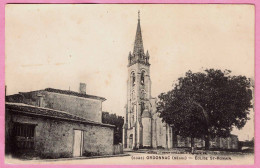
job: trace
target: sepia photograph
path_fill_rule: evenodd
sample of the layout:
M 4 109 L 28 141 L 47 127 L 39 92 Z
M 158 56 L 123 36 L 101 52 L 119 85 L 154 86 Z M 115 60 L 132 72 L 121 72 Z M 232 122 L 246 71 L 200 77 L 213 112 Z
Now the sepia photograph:
M 6 4 L 5 9 L 5 147 L 5 164 L 42 164 L 123 165 L 253 165 L 255 160 L 255 26 L 255 6 L 250 4 Z

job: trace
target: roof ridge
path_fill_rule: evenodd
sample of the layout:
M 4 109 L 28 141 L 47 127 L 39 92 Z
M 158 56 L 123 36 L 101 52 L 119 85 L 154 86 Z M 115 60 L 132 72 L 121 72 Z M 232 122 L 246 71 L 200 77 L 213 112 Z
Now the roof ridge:
M 60 112 L 66 114 L 68 114 L 72 116 L 78 117 L 83 119 L 85 119 L 81 117 L 70 113 L 70 112 L 63 111 L 55 109 L 48 108 L 44 107 L 35 106 L 23 103 L 8 102 L 5 103 L 8 104 L 13 105 L 11 104 L 15 105 L 19 105 L 24 106 L 37 108 L 42 109 L 55 111 Z
M 55 92 L 55 93 L 66 94 L 73 93 L 71 94 L 79 97 L 90 98 L 96 98 L 100 99 L 104 101 L 106 100 L 106 98 L 99 96 L 89 94 L 85 94 L 74 91 L 69 90 L 65 90 L 52 88 L 45 88 L 44 91 Z
M 13 105 L 27 107 L 36 108 L 46 110 L 52 111 L 60 113 L 66 114 L 72 117 L 76 118 L 76 119 L 73 120 L 80 120 L 79 121 L 81 120 L 83 123 L 83 121 L 94 124 L 99 124 L 101 125 L 114 126 L 110 124 L 101 123 L 103 122 L 98 122 L 83 118 L 79 116 L 72 114 L 68 112 L 63 111 L 49 108 L 40 107 L 26 104 L 22 103 L 21 103 L 5 102 L 5 104 L 9 105 Z M 51 117 L 56 117 L 54 116 L 48 116 Z M 32 114 L 36 114 L 38 113 L 34 113 Z M 72 120 L 74 119 L 72 118 L 70 119 Z M 68 117 L 67 119 L 69 119 Z

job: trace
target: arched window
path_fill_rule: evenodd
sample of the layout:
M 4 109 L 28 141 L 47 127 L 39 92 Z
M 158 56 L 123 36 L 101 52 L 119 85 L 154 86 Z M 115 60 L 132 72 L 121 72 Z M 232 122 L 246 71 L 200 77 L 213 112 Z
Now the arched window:
M 132 81 L 132 86 L 135 86 L 136 79 L 135 74 L 133 71 L 131 75 Z
M 134 114 L 132 114 L 132 123 L 131 128 L 134 124 Z
M 137 110 L 136 105 L 133 106 L 134 112 L 133 110 L 134 117 L 133 121 L 135 122 L 136 120 Z
M 130 111 L 129 120 L 129 125 L 131 129 L 132 126 L 132 113 Z
M 144 102 L 141 102 L 141 117 L 143 113 L 143 112 L 145 109 L 145 107 Z
M 141 74 L 141 81 L 140 79 L 141 85 L 144 85 L 145 80 L 144 82 L 145 78 L 145 71 L 142 71 Z

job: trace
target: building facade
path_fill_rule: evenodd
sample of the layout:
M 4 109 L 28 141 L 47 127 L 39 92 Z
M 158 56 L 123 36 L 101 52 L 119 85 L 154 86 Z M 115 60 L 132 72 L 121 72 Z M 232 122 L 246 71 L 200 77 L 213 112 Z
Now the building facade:
M 112 125 L 102 123 L 102 102 L 106 100 L 105 98 L 86 94 L 86 84 L 80 84 L 80 90 L 78 92 L 48 88 L 47 89 L 28 92 L 21 92 L 18 94 L 6 96 L 5 132 L 6 154 L 18 155 L 21 154 L 29 154 L 33 153 L 37 156 L 41 156 L 45 158 L 74 157 L 97 155 L 110 155 L 115 153 L 113 141 L 114 141 L 114 126 Z

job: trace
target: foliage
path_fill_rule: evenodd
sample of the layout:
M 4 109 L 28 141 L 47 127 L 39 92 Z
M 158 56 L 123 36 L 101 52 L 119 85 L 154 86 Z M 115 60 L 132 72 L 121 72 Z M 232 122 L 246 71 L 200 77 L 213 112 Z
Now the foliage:
M 122 143 L 122 130 L 124 122 L 124 118 L 122 116 L 118 116 L 115 114 L 110 114 L 107 112 L 102 112 L 102 123 L 108 124 L 115 125 L 114 134 L 114 144 L 117 144 Z
M 240 129 L 244 126 L 249 119 L 248 115 L 252 106 L 251 102 L 252 98 L 252 87 L 251 80 L 243 76 L 231 76 L 231 71 L 227 70 L 224 71 L 212 69 L 207 69 L 203 72 L 193 73 L 189 70 L 184 77 L 180 77 L 174 85 L 173 89 L 166 93 L 162 93 L 159 95 L 158 108 L 160 115 L 165 122 L 171 124 L 176 133 L 182 136 L 189 136 L 193 138 L 196 137 L 200 138 L 203 136 L 208 135 L 212 137 L 218 136 L 223 137 L 229 136 L 233 127 Z

